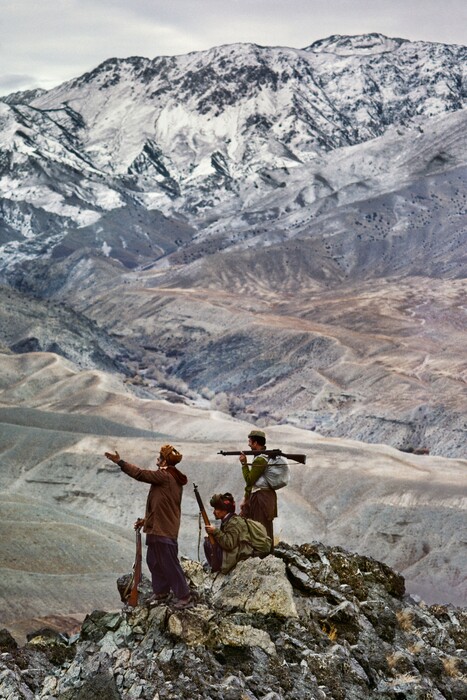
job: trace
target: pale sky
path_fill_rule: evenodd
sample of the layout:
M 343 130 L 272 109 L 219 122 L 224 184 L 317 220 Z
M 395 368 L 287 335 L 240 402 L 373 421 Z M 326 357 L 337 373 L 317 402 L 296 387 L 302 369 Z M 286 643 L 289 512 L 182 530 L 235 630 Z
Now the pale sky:
M 172 55 L 207 49 L 218 45 L 241 42 L 250 42 L 266 46 L 285 46 L 303 48 L 318 40 L 334 34 L 358 34 L 377 32 L 393 37 L 453 44 L 467 44 L 467 0 L 0 0 L 0 95 L 35 87 L 49 88 L 89 71 L 108 58 L 115 57 Z

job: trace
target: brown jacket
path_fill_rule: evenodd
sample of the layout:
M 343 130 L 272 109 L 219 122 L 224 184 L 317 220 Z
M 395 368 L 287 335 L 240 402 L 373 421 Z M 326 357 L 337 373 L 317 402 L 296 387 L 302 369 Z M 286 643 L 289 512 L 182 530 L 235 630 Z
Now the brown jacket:
M 187 477 L 174 467 L 155 470 L 142 469 L 121 459 L 119 465 L 124 472 L 136 480 L 151 484 L 147 499 L 145 517 L 145 524 L 143 529 L 146 534 L 157 535 L 177 539 L 180 526 L 182 493 L 183 485 L 187 483 Z

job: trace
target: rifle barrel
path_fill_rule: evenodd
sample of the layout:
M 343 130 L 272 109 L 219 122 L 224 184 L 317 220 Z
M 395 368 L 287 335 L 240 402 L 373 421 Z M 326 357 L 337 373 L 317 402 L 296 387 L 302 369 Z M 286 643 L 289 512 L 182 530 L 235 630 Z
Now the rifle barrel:
M 128 604 L 133 607 L 137 606 L 138 602 L 138 586 L 141 581 L 142 569 L 142 548 L 140 527 L 136 531 L 136 553 L 132 578 L 132 586 L 128 598 Z
M 199 509 L 205 525 L 211 525 L 207 514 L 202 501 L 200 494 L 199 494 L 197 485 L 193 482 L 194 491 L 196 499 L 198 503 Z M 208 538 L 211 544 L 215 544 L 215 539 L 212 534 L 208 534 Z
M 269 450 L 268 449 L 264 450 L 251 450 L 231 451 L 227 451 L 221 450 L 217 453 L 226 456 L 230 456 L 243 454 L 248 455 L 259 455 L 282 456 L 302 464 L 306 463 L 306 454 L 296 454 L 286 453 L 279 449 L 273 449 Z

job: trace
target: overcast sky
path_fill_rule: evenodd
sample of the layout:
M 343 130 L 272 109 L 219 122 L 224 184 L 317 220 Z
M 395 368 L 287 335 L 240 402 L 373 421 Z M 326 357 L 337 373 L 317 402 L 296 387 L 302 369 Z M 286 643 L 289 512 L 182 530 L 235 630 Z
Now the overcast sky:
M 207 49 L 217 45 L 239 42 L 253 42 L 261 45 L 303 47 L 332 34 L 355 34 L 378 32 L 394 37 L 465 45 L 467 41 L 467 0 L 0 0 L 0 94 L 36 87 L 49 88 L 92 69 L 105 59 L 112 57 L 172 55 Z

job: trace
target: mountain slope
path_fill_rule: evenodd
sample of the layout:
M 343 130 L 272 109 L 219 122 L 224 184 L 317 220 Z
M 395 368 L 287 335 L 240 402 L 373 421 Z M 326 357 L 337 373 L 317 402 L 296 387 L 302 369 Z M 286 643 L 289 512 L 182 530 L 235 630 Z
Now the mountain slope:
M 400 447 L 425 446 L 445 455 L 460 456 L 465 432 L 465 321 L 467 140 L 465 97 L 465 47 L 389 39 L 378 34 L 355 37 L 330 37 L 303 49 L 233 45 L 176 57 L 109 59 L 96 69 L 49 92 L 7 99 L 1 106 L 1 273 L 3 280 L 23 292 L 67 303 L 116 337 L 125 367 L 149 393 L 162 387 L 205 401 L 211 397 L 232 414 L 259 422 L 283 422 Z
M 74 608 L 77 581 L 84 569 L 90 575 L 96 552 L 101 552 L 97 597 L 108 605 L 109 593 L 105 587 L 121 556 L 128 556 L 128 540 L 121 528 L 131 535 L 133 521 L 144 512 L 148 486 L 128 478 L 104 459 L 104 451 L 117 449 L 122 456 L 143 467 L 153 467 L 159 444 L 174 443 L 184 455 L 180 468 L 190 479 L 183 496 L 180 553 L 196 558 L 199 534 L 199 513 L 191 482 L 197 483 L 205 503 L 211 494 L 229 489 L 240 503 L 244 486 L 237 458 L 219 457 L 218 449 L 241 449 L 252 424 L 207 408 L 136 398 L 120 380 L 103 372 L 82 371 L 51 353 L 0 356 L 0 442 L 3 496 L 0 502 L 0 524 L 7 534 L 12 520 L 22 522 L 18 565 L 8 567 L 8 597 L 19 599 L 18 617 L 44 614 L 50 597 L 35 589 L 35 608 L 22 596 L 20 581 L 32 592 L 35 578 L 28 571 L 47 573 L 44 558 L 45 536 L 27 540 L 35 520 L 43 533 L 50 529 L 53 556 L 61 562 L 63 578 L 57 580 L 60 604 L 47 612 L 61 614 L 84 612 L 81 604 Z M 423 597 L 428 602 L 454 602 L 465 605 L 467 593 L 463 567 L 465 531 L 465 460 L 407 454 L 389 447 L 331 438 L 288 425 L 266 425 L 269 446 L 307 454 L 307 465 L 291 463 L 291 485 L 279 492 L 279 516 L 274 525 L 277 537 L 289 543 L 318 540 L 382 559 L 405 574 L 408 590 Z M 11 534 L 2 538 L 2 561 L 9 562 L 14 555 Z M 71 552 L 64 551 L 58 536 L 63 523 Z M 100 542 L 86 530 L 96 530 L 90 519 L 98 523 L 105 541 Z M 86 536 L 93 545 L 87 552 L 82 549 Z M 31 504 L 26 518 L 24 498 Z M 80 517 L 84 528 L 72 527 Z M 115 537 L 109 536 L 111 526 L 116 525 Z M 85 599 L 91 594 L 86 579 Z M 29 555 L 31 569 L 24 570 Z M 74 551 L 80 552 L 78 565 Z
M 2 251 L 3 260 L 18 260 L 18 249 L 30 256 L 43 255 L 45 248 L 61 258 L 81 244 L 97 248 L 129 265 L 162 255 L 187 242 L 192 234 L 179 217 L 202 230 L 229 216 L 229 226 L 235 228 L 238 210 L 246 210 L 250 224 L 274 219 L 274 200 L 286 194 L 286 206 L 300 209 L 318 194 L 326 194 L 326 206 L 335 206 L 335 186 L 320 169 L 327 161 L 327 153 L 366 142 L 395 129 L 422 128 L 427 119 L 460 110 L 465 103 L 465 47 L 387 39 L 379 34 L 362 37 L 332 37 L 302 50 L 238 44 L 177 57 L 110 59 L 91 72 L 33 98 L 5 100 L 0 115 L 2 152 L 0 190 L 3 197 L 3 242 L 16 241 Z M 344 197 L 356 190 L 373 192 L 373 183 L 354 176 L 346 188 Z M 454 157 L 439 152 L 431 158 L 432 167 L 439 167 Z M 170 220 L 156 215 L 159 208 Z M 297 181 L 306 182 L 297 192 Z

